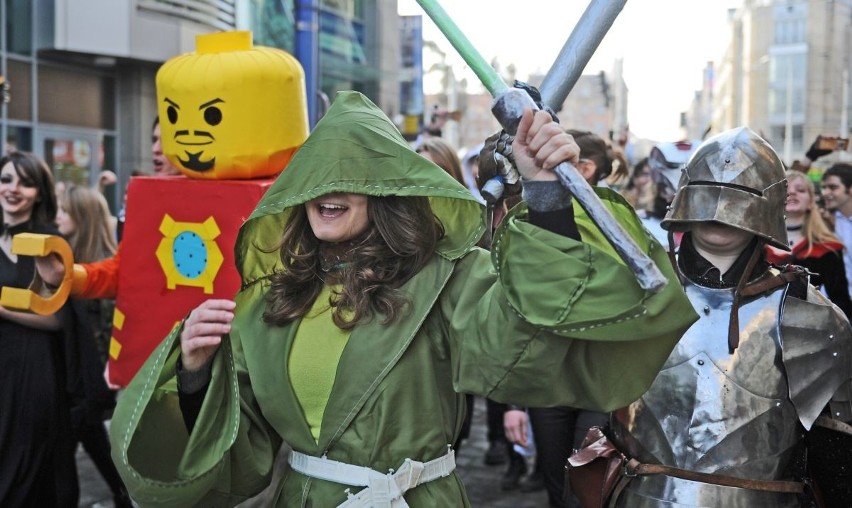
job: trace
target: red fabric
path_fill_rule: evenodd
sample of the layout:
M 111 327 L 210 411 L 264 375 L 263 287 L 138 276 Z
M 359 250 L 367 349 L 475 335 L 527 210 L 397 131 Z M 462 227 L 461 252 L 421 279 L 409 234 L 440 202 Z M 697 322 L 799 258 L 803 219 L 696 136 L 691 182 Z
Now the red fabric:
M 86 281 L 79 296 L 82 298 L 92 299 L 115 298 L 117 291 L 119 276 L 119 271 L 121 248 L 121 242 L 114 256 L 96 263 L 82 264 L 87 273 Z
M 113 385 L 126 386 L 149 355 L 179 321 L 202 302 L 211 298 L 232 299 L 240 287 L 240 278 L 235 266 L 234 245 L 239 228 L 250 215 L 258 202 L 274 180 L 198 180 L 181 177 L 133 177 L 128 188 L 127 218 L 122 241 L 122 267 L 119 273 L 115 320 L 110 351 L 109 376 Z M 177 223 L 199 224 L 213 218 L 219 231 L 214 241 L 224 259 L 207 293 L 206 288 L 170 281 L 157 253 L 162 241 L 166 242 L 166 234 L 161 228 L 166 214 Z
M 781 265 L 789 263 L 796 259 L 801 259 L 811 257 L 819 257 L 832 252 L 843 252 L 844 246 L 842 243 L 835 241 L 822 242 L 813 244 L 812 249 L 808 252 L 807 244 L 805 240 L 801 240 L 794 246 L 790 252 L 782 251 L 773 247 L 766 247 L 767 261 L 776 265 Z

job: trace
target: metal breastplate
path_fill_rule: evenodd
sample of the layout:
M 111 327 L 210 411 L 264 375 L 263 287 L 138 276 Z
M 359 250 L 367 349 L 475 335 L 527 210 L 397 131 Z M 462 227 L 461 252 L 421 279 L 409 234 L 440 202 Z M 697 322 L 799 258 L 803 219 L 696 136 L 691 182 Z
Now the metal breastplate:
M 685 290 L 700 318 L 685 334 L 671 354 L 649 390 L 641 398 L 612 416 L 612 437 L 625 452 L 643 462 L 658 463 L 689 470 L 752 479 L 770 480 L 785 479 L 803 436 L 795 409 L 789 397 L 779 337 L 779 310 L 785 291 L 779 290 L 746 303 L 739 309 L 740 343 L 732 355 L 728 350 L 727 333 L 734 291 L 705 288 L 686 282 Z M 619 500 L 619 506 L 800 506 L 795 495 L 752 491 L 683 480 L 661 475 L 634 478 Z

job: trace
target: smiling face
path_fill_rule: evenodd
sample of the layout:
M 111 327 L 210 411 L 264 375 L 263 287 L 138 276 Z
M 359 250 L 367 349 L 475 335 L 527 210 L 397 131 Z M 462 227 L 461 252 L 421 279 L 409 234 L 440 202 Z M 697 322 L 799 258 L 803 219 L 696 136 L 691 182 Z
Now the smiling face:
M 4 222 L 11 225 L 19 224 L 29 220 L 38 197 L 38 189 L 34 182 L 22 179 L 15 168 L 12 162 L 7 162 L 0 170 L 0 205 L 2 205 Z
M 794 177 L 788 179 L 787 196 L 785 208 L 785 212 L 788 217 L 795 218 L 800 218 L 810 211 L 812 204 L 812 198 L 807 184 L 802 177 Z
M 342 193 L 333 193 L 311 200 L 305 204 L 308 219 L 314 234 L 320 241 L 336 243 L 351 240 L 362 234 L 367 228 L 369 223 L 368 212 L 368 197 L 360 194 Z
M 831 211 L 841 211 L 845 216 L 848 209 L 852 208 L 852 196 L 850 196 L 852 189 L 845 187 L 840 177 L 833 175 L 829 175 L 823 179 L 821 189 L 826 208 Z

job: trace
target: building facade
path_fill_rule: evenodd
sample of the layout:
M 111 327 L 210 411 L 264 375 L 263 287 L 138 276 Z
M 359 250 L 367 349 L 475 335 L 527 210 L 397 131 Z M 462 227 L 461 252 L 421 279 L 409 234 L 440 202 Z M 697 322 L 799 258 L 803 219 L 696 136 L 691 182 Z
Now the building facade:
M 0 0 L 0 83 L 5 82 L 0 118 L 0 130 L 7 148 L 32 151 L 46 160 L 57 180 L 86 184 L 96 184 L 100 171 L 112 170 L 119 176 L 119 183 L 106 191 L 113 212 L 120 208 L 124 189 L 133 171 L 151 172 L 151 130 L 156 114 L 155 74 L 163 62 L 179 54 L 195 51 L 195 35 L 223 30 L 252 29 L 256 44 L 276 47 L 294 52 L 312 44 L 317 58 L 302 65 L 317 75 L 313 96 L 319 114 L 337 90 L 354 89 L 364 92 L 392 116 L 400 112 L 400 24 L 395 0 Z M 296 15 L 307 9 L 317 23 L 300 23 Z
M 852 110 L 849 99 L 850 73 L 852 66 L 852 0 L 748 0 L 730 14 L 730 43 L 720 63 L 713 91 L 712 130 L 716 132 L 740 125 L 747 125 L 767 139 L 776 149 L 788 165 L 801 158 L 818 134 L 846 137 L 850 135 L 848 118 Z

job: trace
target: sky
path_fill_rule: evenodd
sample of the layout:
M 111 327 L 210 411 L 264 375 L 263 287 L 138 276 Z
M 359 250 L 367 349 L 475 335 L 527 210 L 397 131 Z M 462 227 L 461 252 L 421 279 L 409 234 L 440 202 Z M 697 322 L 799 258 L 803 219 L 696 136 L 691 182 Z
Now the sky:
M 628 0 L 583 73 L 611 72 L 616 59 L 623 58 L 625 82 L 628 88 L 628 118 L 631 130 L 637 137 L 661 141 L 678 139 L 680 113 L 688 109 L 695 92 L 702 87 L 702 72 L 708 61 L 719 62 L 728 40 L 727 10 L 739 3 L 735 0 Z M 547 73 L 588 4 L 590 0 L 441 0 L 438 2 L 487 61 L 496 57 L 503 66 L 514 62 L 521 80 L 531 73 Z M 478 82 L 443 35 L 414 0 L 398 0 L 399 15 L 423 14 L 424 40 L 433 40 L 443 49 L 457 76 L 468 77 L 468 83 Z

